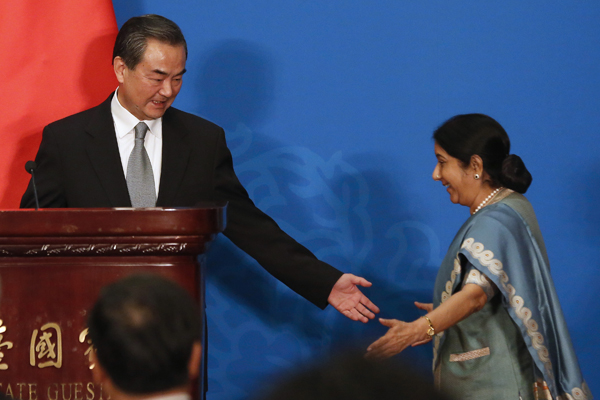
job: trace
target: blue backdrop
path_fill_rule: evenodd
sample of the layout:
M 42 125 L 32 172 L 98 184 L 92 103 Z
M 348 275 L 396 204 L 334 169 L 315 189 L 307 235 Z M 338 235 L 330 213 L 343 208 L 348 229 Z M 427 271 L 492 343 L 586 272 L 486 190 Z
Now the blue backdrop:
M 523 158 L 535 179 L 527 195 L 535 207 L 548 249 L 553 275 L 581 365 L 592 392 L 600 396 L 600 348 L 596 333 L 600 330 L 600 311 L 593 291 L 599 284 L 600 164 L 597 134 L 600 129 L 600 3 L 593 0 L 573 2 L 386 1 L 310 0 L 201 1 L 113 0 L 119 27 L 130 17 L 151 12 L 176 20 L 186 36 L 190 53 L 183 88 L 174 106 L 207 118 L 225 127 L 238 175 L 259 207 L 275 218 L 287 232 L 337 268 L 366 277 L 375 285 L 365 291 L 381 308 L 383 317 L 411 320 L 418 316 L 412 301 L 430 301 L 436 270 L 454 234 L 469 214 L 466 208 L 451 204 L 443 186 L 430 178 L 435 164 L 431 134 L 441 122 L 458 113 L 481 112 L 493 116 L 507 129 L 515 152 Z M 210 250 L 208 271 L 209 399 L 243 399 L 270 382 L 273 373 L 326 356 L 351 344 L 364 348 L 386 330 L 375 321 L 366 325 L 351 322 L 330 308 L 322 312 L 276 281 L 222 237 Z M 405 357 L 427 374 L 431 359 L 430 346 L 410 350 Z

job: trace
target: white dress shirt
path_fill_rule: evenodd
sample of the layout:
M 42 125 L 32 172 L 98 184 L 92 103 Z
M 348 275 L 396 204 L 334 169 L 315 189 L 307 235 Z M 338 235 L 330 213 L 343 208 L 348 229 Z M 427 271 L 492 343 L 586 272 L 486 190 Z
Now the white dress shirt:
M 188 393 L 182 392 L 178 393 L 159 396 L 154 396 L 150 395 L 149 397 L 145 397 L 142 399 L 147 400 L 191 400 L 191 396 Z
M 121 105 L 118 99 L 117 92 L 117 88 L 111 102 L 111 111 L 115 128 L 120 156 L 124 173 L 126 177 L 129 157 L 134 147 L 135 134 L 134 129 L 139 122 L 145 122 L 149 128 L 145 137 L 145 149 L 148 154 L 153 171 L 156 193 L 158 198 L 161 173 L 162 155 L 162 118 L 140 121 Z

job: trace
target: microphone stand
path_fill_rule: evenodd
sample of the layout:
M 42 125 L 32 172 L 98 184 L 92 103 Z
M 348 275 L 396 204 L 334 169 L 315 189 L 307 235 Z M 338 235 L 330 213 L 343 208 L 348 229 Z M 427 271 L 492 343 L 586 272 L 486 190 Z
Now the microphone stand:
M 39 210 L 39 203 L 36 185 L 35 183 L 35 179 L 34 170 L 35 170 L 37 166 L 35 162 L 33 161 L 27 161 L 25 165 L 25 167 L 26 171 L 32 175 L 32 183 L 34 191 L 34 195 L 36 207 L 36 211 Z

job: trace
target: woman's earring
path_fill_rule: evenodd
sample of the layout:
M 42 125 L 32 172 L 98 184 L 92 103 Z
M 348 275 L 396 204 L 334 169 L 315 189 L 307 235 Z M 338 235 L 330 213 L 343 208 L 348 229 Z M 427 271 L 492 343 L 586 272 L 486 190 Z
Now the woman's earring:
M 474 177 L 477 181 L 480 177 L 480 175 L 479 174 L 475 174 Z

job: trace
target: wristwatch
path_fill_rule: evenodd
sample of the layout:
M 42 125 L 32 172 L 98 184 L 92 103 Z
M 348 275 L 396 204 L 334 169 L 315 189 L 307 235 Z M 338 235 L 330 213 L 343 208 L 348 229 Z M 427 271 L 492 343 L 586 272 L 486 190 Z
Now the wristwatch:
M 433 338 L 435 335 L 435 329 L 433 326 L 431 321 L 427 315 L 421 316 L 426 319 L 429 325 L 429 327 L 427 331 L 427 335 L 431 338 Z

